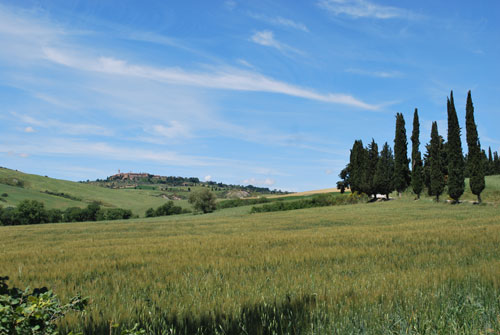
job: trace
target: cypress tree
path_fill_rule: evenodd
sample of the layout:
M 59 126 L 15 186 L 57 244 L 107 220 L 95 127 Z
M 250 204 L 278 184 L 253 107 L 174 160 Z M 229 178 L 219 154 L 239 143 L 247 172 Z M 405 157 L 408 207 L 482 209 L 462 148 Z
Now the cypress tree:
M 418 200 L 422 191 L 423 185 L 423 170 L 421 154 L 419 150 L 420 143 L 419 140 L 419 122 L 418 111 L 416 107 L 415 109 L 413 121 L 413 129 L 411 138 L 412 144 L 412 161 L 411 182 L 414 193 L 417 195 Z
M 377 190 L 374 183 L 374 177 L 376 172 L 377 164 L 379 158 L 378 147 L 377 143 L 373 139 L 366 150 L 367 154 L 367 158 L 365 163 L 365 167 L 364 171 L 365 175 L 364 192 L 368 195 L 372 195 L 376 198 Z
M 408 187 L 410 179 L 409 167 L 408 166 L 409 163 L 407 155 L 407 140 L 405 127 L 405 123 L 404 119 L 403 114 L 397 112 L 396 119 L 396 127 L 394 143 L 394 187 L 398 192 L 400 197 L 403 191 Z
M 448 167 L 448 195 L 457 203 L 460 197 L 464 192 L 465 186 L 463 154 L 460 136 L 460 129 L 453 97 L 453 92 L 451 92 L 450 97 L 447 101 L 448 117 L 448 143 L 447 147 Z
M 429 151 L 430 173 L 430 190 L 429 194 L 436 196 L 436 201 L 439 202 L 439 197 L 442 193 L 444 189 L 444 176 L 442 172 L 441 161 L 442 160 L 440 150 L 442 146 L 440 136 L 439 138 L 437 123 L 433 122 L 432 126 L 431 135 L 430 147 Z
M 500 174 L 500 162 L 498 152 L 495 151 L 494 154 L 494 174 Z
M 488 153 L 488 171 L 487 169 L 488 175 L 493 175 L 494 173 L 494 165 L 492 153 L 491 148 L 491 146 L 489 146 Z
M 379 157 L 377 164 L 374 179 L 374 183 L 378 194 L 385 194 L 387 199 L 389 199 L 389 194 L 394 190 L 393 183 L 392 179 L 394 174 L 394 162 L 392 150 L 386 141 L 384 145 Z
M 469 181 L 471 192 L 476 195 L 479 203 L 481 203 L 481 193 L 485 187 L 484 168 L 482 162 L 482 157 L 481 149 L 474 117 L 474 109 L 471 97 L 471 91 L 468 92 L 466 107 L 466 135 L 468 147 L 468 157 L 470 177 Z
M 363 187 L 364 172 L 366 156 L 365 154 L 366 152 L 364 148 L 361 140 L 356 140 L 353 145 L 350 156 L 349 171 L 349 179 L 352 192 L 363 192 L 362 185 Z

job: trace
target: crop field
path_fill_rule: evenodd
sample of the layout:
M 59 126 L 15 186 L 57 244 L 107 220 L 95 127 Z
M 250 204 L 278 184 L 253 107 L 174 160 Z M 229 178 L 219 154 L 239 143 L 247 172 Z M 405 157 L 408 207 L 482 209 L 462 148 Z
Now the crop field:
M 11 276 L 10 284 L 22 287 L 49 286 L 64 300 L 77 293 L 90 297 L 91 301 L 85 316 L 72 315 L 63 320 L 62 330 L 82 330 L 86 334 L 110 334 L 109 323 L 118 323 L 123 328 L 137 322 L 150 333 L 163 334 L 498 334 L 500 330 L 500 212 L 498 205 L 475 206 L 468 203 L 457 205 L 403 199 L 397 201 L 318 208 L 273 213 L 249 214 L 249 207 L 232 208 L 206 215 L 191 215 L 112 222 L 57 224 L 0 227 L 0 275 Z

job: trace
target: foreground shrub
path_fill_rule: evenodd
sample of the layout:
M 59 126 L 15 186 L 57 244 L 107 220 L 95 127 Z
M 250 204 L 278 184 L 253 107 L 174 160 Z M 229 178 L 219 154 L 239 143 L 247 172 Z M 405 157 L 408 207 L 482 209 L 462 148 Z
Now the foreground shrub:
M 58 334 L 57 327 L 57 321 L 70 311 L 82 311 L 87 303 L 87 299 L 77 296 L 73 297 L 68 304 L 62 304 L 54 293 L 46 288 L 36 288 L 30 292 L 29 288 L 23 290 L 16 288 L 9 288 L 7 284 L 8 277 L 0 277 L 0 334 L 24 335 L 33 334 L 41 334 L 54 335 Z

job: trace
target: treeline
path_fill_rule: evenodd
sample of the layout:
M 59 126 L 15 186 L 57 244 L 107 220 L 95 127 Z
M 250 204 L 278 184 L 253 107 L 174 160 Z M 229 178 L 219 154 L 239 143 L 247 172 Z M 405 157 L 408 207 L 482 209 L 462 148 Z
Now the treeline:
M 258 197 L 260 198 L 248 199 L 244 199 L 240 198 L 227 200 L 223 200 L 217 203 L 217 209 L 222 209 L 238 207 L 242 206 L 260 204 L 270 202 L 269 198 L 263 197 Z
M 481 194 L 485 186 L 484 176 L 490 174 L 500 174 L 500 163 L 497 151 L 492 154 L 490 147 L 488 155 L 481 149 L 474 117 L 474 108 L 469 90 L 466 105 L 466 134 L 468 149 L 468 153 L 464 155 L 462 150 L 461 133 L 456 111 L 452 91 L 447 101 L 448 126 L 447 141 L 439 134 L 437 122 L 432 122 L 431 138 L 429 143 L 425 146 L 426 151 L 422 158 L 420 150 L 420 126 L 417 108 L 415 110 L 413 120 L 413 128 L 411 137 L 412 145 L 411 157 L 409 159 L 407 151 L 408 146 L 404 119 L 403 114 L 397 112 L 394 145 L 394 152 L 386 141 L 379 153 L 377 144 L 374 140 L 365 148 L 361 140 L 356 140 L 351 150 L 349 163 L 341 172 L 339 176 L 342 180 L 337 183 L 337 187 L 342 190 L 349 187 L 353 192 L 360 192 L 372 196 L 383 194 L 388 198 L 391 192 L 396 191 L 400 194 L 410 187 L 418 199 L 425 188 L 430 196 L 434 196 L 438 202 L 443 192 L 447 189 L 448 195 L 456 204 L 465 191 L 465 178 L 468 176 L 472 193 L 477 196 L 478 202 L 481 202 Z
M 188 213 L 192 212 L 188 209 L 183 209 L 182 207 L 174 205 L 174 201 L 169 201 L 155 209 L 151 208 L 147 209 L 145 213 L 145 217 L 153 217 L 166 216 Z
M 130 219 L 133 215 L 131 210 L 119 208 L 101 208 L 98 203 L 91 203 L 86 208 L 70 207 L 63 211 L 56 209 L 46 209 L 43 202 L 32 200 L 24 200 L 16 207 L 10 207 L 4 208 L 0 207 L 0 225 L 6 226 L 9 225 L 25 225 L 49 223 L 70 222 L 96 221 L 109 220 L 123 220 Z
M 260 206 L 253 206 L 250 213 L 272 212 L 279 211 L 284 211 L 308 208 L 331 206 L 350 204 L 354 204 L 367 199 L 366 196 L 358 193 L 352 193 L 348 195 L 338 194 L 320 194 L 307 199 L 302 199 L 291 201 L 276 201 Z

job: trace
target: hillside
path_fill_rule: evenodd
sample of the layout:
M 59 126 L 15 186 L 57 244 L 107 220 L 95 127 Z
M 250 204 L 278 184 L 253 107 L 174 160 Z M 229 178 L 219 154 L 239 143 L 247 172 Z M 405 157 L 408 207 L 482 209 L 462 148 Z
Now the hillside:
M 166 199 L 162 197 L 162 193 L 150 190 L 134 189 L 110 189 L 88 184 L 62 180 L 24 173 L 17 171 L 4 168 L 0 168 L 0 205 L 7 206 L 15 206 L 21 201 L 25 199 L 31 199 L 44 202 L 45 206 L 49 208 L 53 208 L 64 209 L 68 207 L 84 207 L 95 200 L 105 207 L 117 207 L 130 209 L 136 214 L 143 216 L 146 209 L 153 207 L 157 207 L 164 203 Z M 187 201 L 178 199 L 177 204 L 186 207 L 188 206 Z

